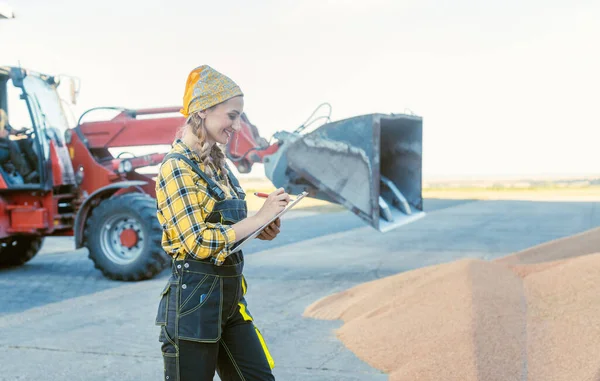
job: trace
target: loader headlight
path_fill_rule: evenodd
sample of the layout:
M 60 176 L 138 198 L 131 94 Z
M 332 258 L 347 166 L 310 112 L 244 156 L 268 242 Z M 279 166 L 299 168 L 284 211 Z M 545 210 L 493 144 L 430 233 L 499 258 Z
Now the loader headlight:
M 133 168 L 131 161 L 125 160 L 119 164 L 118 172 L 123 173 L 130 172 Z
M 83 183 L 84 174 L 84 170 L 83 166 L 79 166 L 79 167 L 76 173 L 75 174 L 75 180 L 77 185 L 81 185 L 82 181 Z

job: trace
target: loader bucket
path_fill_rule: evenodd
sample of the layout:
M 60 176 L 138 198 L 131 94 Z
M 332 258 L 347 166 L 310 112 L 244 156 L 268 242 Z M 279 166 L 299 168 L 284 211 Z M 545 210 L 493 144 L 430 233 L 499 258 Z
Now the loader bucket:
M 343 205 L 379 231 L 384 232 L 413 221 L 424 216 L 422 194 L 422 118 L 408 115 L 369 114 L 326 124 L 309 134 L 302 135 L 283 132 L 275 135 L 282 145 L 276 154 L 265 158 L 264 162 L 267 175 L 276 187 L 285 187 L 287 192 L 296 194 L 306 190 L 311 197 Z

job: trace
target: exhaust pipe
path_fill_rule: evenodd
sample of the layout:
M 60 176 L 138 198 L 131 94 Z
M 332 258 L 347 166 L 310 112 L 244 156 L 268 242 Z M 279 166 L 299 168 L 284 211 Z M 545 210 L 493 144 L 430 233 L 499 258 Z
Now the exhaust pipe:
M 276 187 L 284 187 L 288 193 L 308 192 L 311 197 L 343 205 L 380 232 L 385 232 L 423 217 L 422 182 L 422 117 L 400 114 L 368 114 L 326 124 L 305 136 L 282 131 L 274 136 L 282 143 L 277 153 L 264 158 L 266 174 Z

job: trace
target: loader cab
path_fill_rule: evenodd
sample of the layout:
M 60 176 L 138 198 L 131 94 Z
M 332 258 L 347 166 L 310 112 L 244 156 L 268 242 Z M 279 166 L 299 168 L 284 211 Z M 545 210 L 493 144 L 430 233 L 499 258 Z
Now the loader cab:
M 61 183 L 75 184 L 71 161 L 65 141 L 65 132 L 69 127 L 56 89 L 58 85 L 53 77 L 16 68 L 0 67 L 0 112 L 6 117 L 0 123 L 0 173 L 3 181 L 0 181 L 0 190 L 31 189 L 52 190 L 55 186 L 58 178 Z M 54 176 L 59 172 L 61 176 Z

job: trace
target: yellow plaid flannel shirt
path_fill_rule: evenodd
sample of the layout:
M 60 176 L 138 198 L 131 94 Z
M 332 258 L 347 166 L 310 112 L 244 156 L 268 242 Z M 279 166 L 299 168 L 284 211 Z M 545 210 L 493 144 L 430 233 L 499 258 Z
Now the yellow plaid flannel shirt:
M 181 160 L 171 159 L 161 165 L 156 181 L 157 217 L 163 228 L 162 241 L 163 249 L 176 260 L 183 260 L 189 255 L 197 259 L 205 259 L 211 257 L 221 261 L 229 255 L 236 238 L 235 232 L 231 226 L 215 223 L 208 223 L 204 221 L 212 211 L 217 200 L 210 195 L 207 189 L 207 184 L 200 176 L 196 174 L 188 164 Z M 199 156 L 180 140 L 176 139 L 170 152 L 175 152 L 183 154 L 198 164 L 204 172 L 205 167 L 200 161 Z M 228 198 L 234 195 L 223 181 L 219 181 Z

